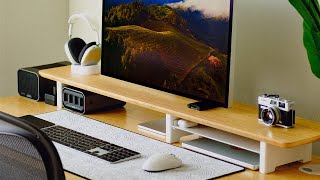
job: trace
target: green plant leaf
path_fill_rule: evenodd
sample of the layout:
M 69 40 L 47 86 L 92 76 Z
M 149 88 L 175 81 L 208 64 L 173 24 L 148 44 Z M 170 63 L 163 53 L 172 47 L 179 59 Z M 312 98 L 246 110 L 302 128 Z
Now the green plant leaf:
M 306 23 L 315 31 L 320 31 L 320 13 L 318 0 L 289 0 L 289 1 L 296 9 L 303 18 Z
M 320 78 L 320 32 L 316 32 L 311 29 L 306 22 L 305 24 L 304 22 L 304 45 L 307 51 L 309 61 L 313 74 L 319 78 Z
M 289 1 L 296 9 L 303 18 L 304 20 L 303 27 L 304 31 L 304 35 L 303 39 L 304 45 L 307 51 L 309 61 L 313 74 L 320 79 L 320 13 L 318 0 L 289 0 Z

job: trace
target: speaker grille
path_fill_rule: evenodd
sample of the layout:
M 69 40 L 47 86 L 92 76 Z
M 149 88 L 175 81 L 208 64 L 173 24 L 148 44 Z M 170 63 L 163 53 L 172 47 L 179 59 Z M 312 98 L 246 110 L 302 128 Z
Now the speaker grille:
M 39 99 L 39 91 L 38 93 L 39 88 L 38 79 L 37 75 L 33 73 L 21 70 L 19 70 L 18 73 L 18 91 L 21 96 L 27 97 L 32 99 L 37 100 Z
M 16 180 L 16 179 L 37 180 L 46 180 L 47 176 L 44 164 L 41 157 L 35 147 L 27 140 L 21 137 L 17 136 L 10 135 L 6 135 L 0 134 L 0 171 L 1 179 Z

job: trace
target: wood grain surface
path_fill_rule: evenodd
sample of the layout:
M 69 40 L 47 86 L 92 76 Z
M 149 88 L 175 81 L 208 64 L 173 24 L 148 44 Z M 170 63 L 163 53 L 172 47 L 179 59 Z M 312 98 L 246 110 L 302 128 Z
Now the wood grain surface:
M 101 75 L 92 75 L 88 76 L 74 75 L 70 73 L 70 65 L 58 68 L 48 69 L 40 71 L 40 75 L 46 78 L 76 87 L 114 98 L 155 111 L 169 114 L 215 128 L 259 141 L 263 141 L 273 145 L 285 148 L 293 147 L 313 142 L 320 139 L 320 123 L 314 121 L 301 118 L 296 118 L 296 124 L 295 128 L 288 129 L 277 127 L 269 127 L 257 122 L 258 112 L 257 107 L 237 102 L 234 103 L 232 108 L 217 108 L 205 111 L 198 111 L 187 108 L 187 104 L 196 101 L 191 99 L 150 88 L 120 80 Z
M 138 130 L 138 124 L 144 122 L 157 119 L 164 118 L 164 114 L 145 109 L 140 107 L 128 104 L 123 108 L 112 111 L 102 112 L 89 115 L 86 115 L 87 117 L 106 123 L 128 130 L 134 132 L 160 140 L 164 142 L 164 138 L 160 138 L 157 136 L 153 136 L 146 133 Z M 57 107 L 48 105 L 43 102 L 39 102 L 29 99 L 23 97 L 15 96 L 8 97 L 0 97 L 0 111 L 13 115 L 18 117 L 26 115 L 34 115 L 46 113 L 56 111 Z M 73 180 L 84 179 L 69 172 L 65 172 L 67 180 Z
M 97 114 L 86 115 L 87 117 L 128 130 L 153 138 L 160 140 L 165 140 L 160 138 L 152 136 L 143 132 L 138 130 L 137 126 L 139 123 L 148 121 L 154 119 L 162 118 L 164 114 L 150 110 L 137 106 L 128 103 L 125 107 L 117 110 L 97 113 Z M 230 180 L 234 179 L 239 180 L 246 180 L 250 179 L 255 180 L 288 180 L 286 179 L 295 180 L 314 180 L 319 179 L 319 176 L 310 175 L 302 173 L 297 169 L 304 164 L 297 162 L 281 166 L 277 168 L 275 172 L 268 174 L 262 174 L 257 171 L 248 170 L 221 178 L 221 179 Z M 30 114 L 33 115 L 45 113 L 55 111 L 56 107 L 48 105 L 43 102 L 37 102 L 22 97 L 16 96 L 12 96 L 10 97 L 0 97 L 0 111 L 6 112 L 11 114 L 15 116 L 21 116 Z M 79 180 L 83 178 L 77 176 L 71 173 L 65 172 L 67 180 Z M 313 156 L 312 163 L 320 163 L 320 156 Z M 183 140 L 189 140 L 195 137 L 188 137 Z M 180 145 L 179 143 L 174 145 Z

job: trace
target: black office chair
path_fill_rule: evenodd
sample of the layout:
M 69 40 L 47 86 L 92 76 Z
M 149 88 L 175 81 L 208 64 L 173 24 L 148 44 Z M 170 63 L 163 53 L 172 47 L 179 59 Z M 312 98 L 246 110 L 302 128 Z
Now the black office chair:
M 22 119 L 0 112 L 0 175 L 1 179 L 8 179 L 17 180 L 26 179 L 35 180 L 39 179 L 56 180 L 61 180 L 65 179 L 61 161 L 57 151 L 50 139 L 42 132 Z

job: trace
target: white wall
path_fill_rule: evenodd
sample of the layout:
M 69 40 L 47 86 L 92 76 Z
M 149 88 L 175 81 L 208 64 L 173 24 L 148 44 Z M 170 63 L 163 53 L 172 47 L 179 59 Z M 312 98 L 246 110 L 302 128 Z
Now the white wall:
M 6 90 L 5 86 L 6 78 L 6 74 L 2 73 L 3 70 L 4 72 L 5 67 L 6 53 L 5 49 L 6 45 L 5 37 L 6 39 L 5 16 L 5 12 L 7 1 L 1 1 L 0 4 L 0 96 L 3 95 L 5 95 Z
M 31 0 L 25 1 L 12 0 L 8 1 L 0 1 L 0 82 L 0 96 L 17 95 L 17 80 L 16 73 L 19 68 L 56 62 L 66 60 L 63 47 L 64 44 L 67 40 L 67 30 L 68 26 L 67 22 L 69 3 L 65 0 Z
M 319 107 L 320 97 L 318 93 L 320 89 L 320 79 L 318 79 L 312 74 L 305 49 L 302 42 L 302 20 L 296 11 L 291 6 L 288 1 L 271 0 L 267 1 L 261 0 L 242 0 L 238 7 L 239 9 L 238 33 L 236 74 L 235 95 L 236 99 L 246 103 L 254 104 L 258 95 L 265 93 L 274 93 L 282 95 L 287 98 L 296 101 L 296 105 L 297 115 L 316 120 L 320 120 L 320 114 Z
M 3 53 L 4 46 L 4 42 L 3 40 L 5 36 L 4 34 L 5 30 L 4 32 L 5 29 L 3 28 L 5 23 L 5 17 L 4 19 L 5 13 L 5 6 L 2 5 L 5 4 L 6 1 L 2 2 L 0 2 L 1 3 L 0 6 L 0 27 L 3 27 L 1 28 L 0 29 L 0 54 L 1 56 L 4 52 Z
M 238 4 L 238 27 L 237 32 L 238 34 L 236 51 L 237 59 L 235 75 L 235 99 L 250 104 L 256 104 L 256 100 L 257 96 L 265 93 L 272 93 L 281 95 L 296 102 L 296 112 L 297 116 L 320 121 L 320 114 L 319 107 L 320 97 L 318 93 L 320 92 L 320 80 L 312 74 L 305 49 L 302 40 L 303 34 L 302 23 L 302 19 L 292 6 L 285 0 L 280 1 L 278 0 L 241 0 Z M 314 152 L 320 154 L 320 143 L 314 143 Z
M 320 79 L 317 79 L 311 72 L 306 52 L 302 43 L 302 19 L 287 0 L 241 0 L 237 1 L 236 11 L 237 21 L 236 61 L 235 74 L 235 100 L 251 104 L 256 105 L 257 96 L 266 93 L 272 93 L 279 94 L 289 99 L 296 101 L 296 108 L 298 116 L 320 121 L 320 112 L 319 108 L 320 96 Z M 101 13 L 101 0 L 70 0 L 70 14 L 82 11 L 89 12 L 95 15 Z M 314 149 L 318 154 L 320 151 L 320 145 L 316 144 Z M 87 39 L 93 39 L 94 36 L 89 35 Z M 88 32 L 79 26 L 83 33 Z

